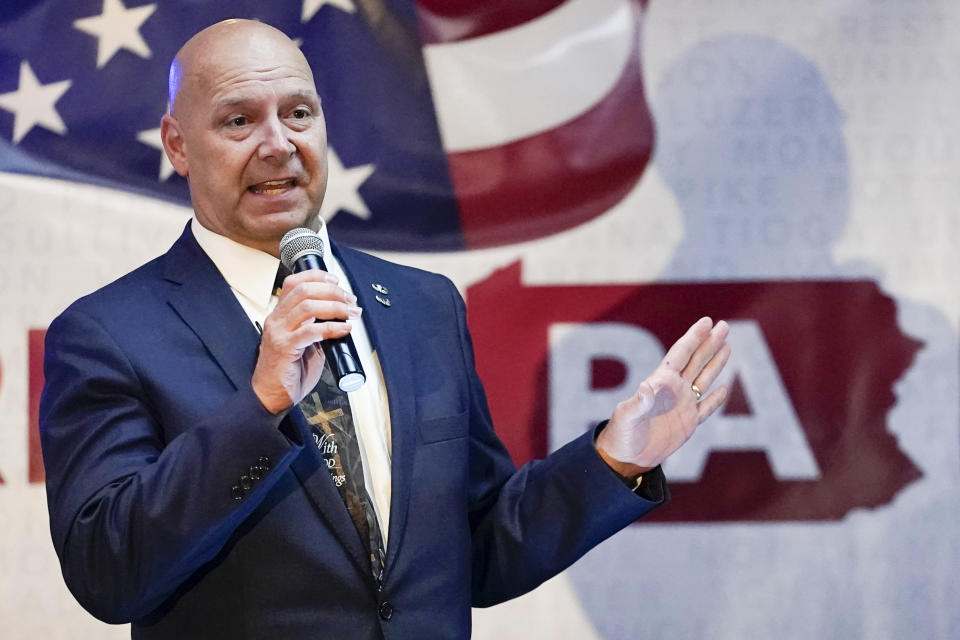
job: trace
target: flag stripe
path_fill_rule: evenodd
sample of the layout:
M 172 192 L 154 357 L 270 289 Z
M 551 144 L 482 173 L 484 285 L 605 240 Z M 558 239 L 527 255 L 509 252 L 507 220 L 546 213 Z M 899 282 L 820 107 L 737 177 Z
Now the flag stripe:
M 523 25 L 494 34 L 461 42 L 426 46 L 423 51 L 444 146 L 448 153 L 466 151 L 509 143 L 551 129 L 576 118 L 597 104 L 615 86 L 630 55 L 635 29 L 629 0 L 572 0 L 556 10 Z
M 514 242 L 522 242 L 574 227 L 604 212 L 621 200 L 635 186 L 648 162 L 653 148 L 653 122 L 645 99 L 640 61 L 640 38 L 635 36 L 629 60 L 613 90 L 599 103 L 581 116 L 560 127 L 501 146 L 448 154 L 449 164 L 460 210 L 465 245 L 472 249 L 501 245 L 506 234 Z
M 460 41 L 485 35 L 512 28 L 534 19 L 563 4 L 564 0 L 490 0 L 480 3 L 473 0 L 418 0 L 417 5 L 419 17 L 421 38 L 425 44 Z

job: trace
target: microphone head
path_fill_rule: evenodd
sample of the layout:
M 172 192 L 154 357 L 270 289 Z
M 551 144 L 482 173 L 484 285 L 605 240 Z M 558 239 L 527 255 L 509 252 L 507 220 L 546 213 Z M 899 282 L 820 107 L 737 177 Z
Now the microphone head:
M 304 255 L 312 254 L 316 255 L 322 259 L 324 255 L 324 243 L 318 234 L 309 228 L 296 228 L 289 231 L 284 235 L 279 244 L 280 260 L 287 269 L 293 272 L 297 260 Z

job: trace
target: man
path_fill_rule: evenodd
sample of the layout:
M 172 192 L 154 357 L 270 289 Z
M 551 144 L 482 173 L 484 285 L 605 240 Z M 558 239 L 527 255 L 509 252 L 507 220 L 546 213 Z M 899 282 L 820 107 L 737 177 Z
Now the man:
M 301 225 L 327 233 L 318 216 L 327 180 L 325 123 L 309 65 L 287 36 L 261 23 L 233 19 L 207 28 L 184 45 L 171 68 L 171 113 L 161 122 L 165 149 L 176 170 L 188 179 L 195 218 L 169 252 L 69 307 L 48 329 L 41 425 L 52 533 L 66 582 L 83 607 L 107 622 L 132 621 L 136 638 L 460 638 L 470 633 L 470 605 L 487 606 L 524 593 L 567 566 L 593 546 L 667 499 L 660 464 L 724 401 L 724 388 L 702 397 L 727 360 L 726 324 L 700 320 L 675 345 L 634 396 L 619 404 L 596 436 L 590 432 L 545 459 L 516 470 L 494 432 L 474 364 L 462 300 L 449 280 L 333 245 L 326 264 L 337 276 L 314 270 L 287 276 L 278 295 L 272 295 L 280 237 Z M 335 411 L 315 399 L 324 362 L 316 343 L 352 334 L 369 379 Z M 362 463 L 358 494 L 367 521 L 340 489 L 339 458 L 328 458 L 320 431 L 351 412 Z

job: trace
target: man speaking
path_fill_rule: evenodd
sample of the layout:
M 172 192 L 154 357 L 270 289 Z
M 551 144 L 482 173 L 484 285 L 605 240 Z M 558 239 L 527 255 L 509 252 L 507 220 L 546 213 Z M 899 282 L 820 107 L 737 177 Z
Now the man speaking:
M 175 169 L 188 180 L 195 217 L 167 253 L 69 307 L 47 331 L 40 423 L 53 540 L 68 587 L 85 608 L 105 622 L 131 622 L 134 638 L 462 638 L 470 635 L 470 606 L 489 606 L 530 590 L 666 499 L 667 489 L 659 467 L 723 401 L 726 389 L 706 393 L 728 358 L 727 325 L 704 318 L 692 326 L 633 395 L 614 407 L 611 419 L 546 458 L 516 469 L 494 431 L 475 367 L 462 298 L 444 277 L 389 263 L 330 242 L 319 212 L 327 181 L 325 124 L 311 69 L 296 45 L 278 30 L 257 22 L 230 19 L 199 32 L 180 49 L 170 70 L 171 113 L 162 120 L 163 145 Z M 278 260 L 282 236 L 299 227 L 308 229 L 327 270 L 304 269 L 288 276 Z M 366 380 L 356 390 L 342 390 L 321 347 L 349 335 Z

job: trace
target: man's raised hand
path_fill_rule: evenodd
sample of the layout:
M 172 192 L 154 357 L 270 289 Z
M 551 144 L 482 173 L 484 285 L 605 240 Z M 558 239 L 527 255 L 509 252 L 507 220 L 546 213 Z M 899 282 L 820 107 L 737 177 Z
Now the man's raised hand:
M 656 369 L 643 381 L 635 394 L 617 405 L 609 422 L 599 435 L 596 442 L 598 452 L 608 465 L 623 476 L 633 476 L 657 466 L 689 439 L 697 427 L 721 406 L 729 392 L 724 386 L 707 393 L 729 358 L 730 348 L 726 341 L 729 325 L 722 320 L 714 326 L 710 318 L 705 317 L 696 322 L 669 350 Z

